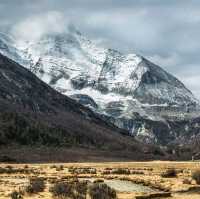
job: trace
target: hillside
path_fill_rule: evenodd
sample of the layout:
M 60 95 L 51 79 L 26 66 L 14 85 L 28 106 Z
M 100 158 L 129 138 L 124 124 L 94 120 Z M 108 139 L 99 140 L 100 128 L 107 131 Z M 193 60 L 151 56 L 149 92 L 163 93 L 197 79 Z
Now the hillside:
M 86 155 L 88 149 L 88 159 L 90 153 L 95 155 L 96 159 L 101 158 L 108 152 L 108 157 L 117 159 L 124 158 L 133 159 L 153 158 L 153 153 L 154 149 L 148 146 L 144 146 L 130 137 L 122 135 L 123 131 L 113 126 L 108 124 L 91 111 L 73 100 L 57 92 L 40 80 L 32 73 L 18 64 L 4 56 L 0 55 L 0 129 L 0 143 L 1 157 L 10 153 L 17 157 L 21 155 L 20 148 L 23 148 L 24 159 L 32 157 L 34 158 L 34 154 L 40 153 L 39 149 L 45 150 L 43 155 L 47 153 L 56 159 L 59 155 L 59 150 L 55 148 L 60 148 L 60 154 L 64 150 L 68 155 L 73 154 L 73 147 L 78 159 L 84 150 Z M 58 154 L 50 154 L 49 147 Z M 69 156 L 62 157 L 62 161 L 69 160 Z M 49 159 L 41 155 L 40 159 Z M 24 147 L 30 149 L 26 151 Z M 144 153 L 148 151 L 148 156 Z M 73 160 L 77 158 L 72 156 Z
M 94 42 L 90 41 L 74 28 L 67 31 L 67 33 L 51 34 L 51 33 L 44 35 L 36 41 L 21 41 L 8 35 L 0 34 L 0 52 L 19 63 L 35 74 L 40 79 L 59 92 L 90 108 L 93 112 L 107 122 L 125 130 L 128 134 L 145 143 L 164 145 L 181 140 L 194 129 L 199 132 L 198 124 L 191 122 L 200 116 L 200 112 L 199 103 L 190 90 L 187 89 L 184 84 L 175 77 L 143 57 L 136 54 L 131 54 L 127 55 L 112 49 L 108 49 L 97 46 Z

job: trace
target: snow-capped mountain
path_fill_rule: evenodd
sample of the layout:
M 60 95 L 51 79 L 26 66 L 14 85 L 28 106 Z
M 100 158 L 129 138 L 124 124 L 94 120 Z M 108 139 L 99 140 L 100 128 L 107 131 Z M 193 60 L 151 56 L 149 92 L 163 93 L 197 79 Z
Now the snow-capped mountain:
M 121 160 L 121 158 L 129 160 L 148 160 L 154 158 L 165 158 L 169 155 L 165 153 L 166 157 L 160 157 L 160 155 L 154 153 L 155 147 L 144 145 L 133 138 L 122 135 L 124 130 L 119 129 L 109 123 L 104 121 L 94 112 L 66 96 L 59 93 L 43 82 L 27 69 L 10 59 L 0 54 L 0 129 L 0 146 L 5 148 L 0 152 L 0 160 L 4 154 L 8 155 L 12 149 L 15 154 L 8 156 L 18 158 L 23 162 L 27 159 L 32 159 L 32 153 L 45 161 L 48 156 L 46 153 L 39 152 L 43 147 L 46 152 L 49 148 L 52 160 L 53 162 L 58 156 L 62 156 L 62 161 L 70 160 L 68 156 L 75 153 L 75 159 L 80 161 L 80 156 L 83 156 L 83 151 L 86 151 L 87 160 L 89 155 L 94 162 L 94 157 L 101 158 L 105 161 L 105 156 L 115 160 Z M 59 155 L 62 150 L 69 150 L 68 155 Z M 23 155 L 19 158 L 17 154 L 22 153 Z M 30 148 L 31 145 L 31 151 L 26 149 Z M 26 155 L 24 155 L 24 151 L 26 151 Z M 145 154 L 148 150 L 148 155 Z M 163 151 L 158 149 L 161 153 Z M 52 155 L 52 150 L 54 151 Z
M 84 105 L 89 107 L 94 111 L 100 114 L 104 119 L 108 120 L 121 128 L 128 129 L 131 134 L 148 141 L 160 142 L 160 136 L 163 131 L 159 134 L 157 129 L 153 128 L 158 124 L 167 128 L 167 132 L 162 136 L 173 137 L 177 133 L 171 127 L 169 121 L 175 121 L 190 120 L 199 115 L 199 102 L 193 95 L 179 80 L 156 65 L 152 63 L 143 57 L 135 54 L 126 55 L 115 50 L 99 47 L 93 42 L 87 39 L 79 32 L 72 28 L 67 33 L 57 34 L 49 34 L 43 35 L 38 41 L 19 41 L 3 34 L 0 35 L 0 52 L 19 63 L 33 72 L 42 80 L 61 93 L 75 99 Z

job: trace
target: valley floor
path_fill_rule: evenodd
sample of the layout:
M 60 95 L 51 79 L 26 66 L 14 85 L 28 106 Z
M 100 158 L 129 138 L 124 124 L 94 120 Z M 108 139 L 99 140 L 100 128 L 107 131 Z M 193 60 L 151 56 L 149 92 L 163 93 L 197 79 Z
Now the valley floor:
M 149 195 L 156 193 L 161 193 L 161 194 L 158 198 L 162 198 L 163 193 L 171 193 L 171 197 L 166 197 L 173 199 L 200 199 L 200 186 L 191 178 L 191 174 L 196 170 L 200 169 L 200 162 L 175 162 L 153 161 L 151 162 L 121 162 L 99 163 L 71 163 L 37 164 L 0 164 L 0 199 L 10 198 L 10 194 L 12 191 L 21 189 L 27 186 L 30 178 L 35 177 L 39 177 L 45 179 L 46 188 L 44 191 L 36 194 L 29 194 L 25 193 L 23 197 L 25 199 L 35 199 L 42 198 L 46 199 L 53 198 L 48 188 L 54 183 L 68 180 L 75 177 L 81 180 L 82 179 L 92 180 L 99 179 L 103 180 L 116 188 L 118 199 L 129 199 L 144 198 L 155 198 Z M 177 175 L 175 176 L 162 177 L 162 173 L 169 170 L 175 170 Z

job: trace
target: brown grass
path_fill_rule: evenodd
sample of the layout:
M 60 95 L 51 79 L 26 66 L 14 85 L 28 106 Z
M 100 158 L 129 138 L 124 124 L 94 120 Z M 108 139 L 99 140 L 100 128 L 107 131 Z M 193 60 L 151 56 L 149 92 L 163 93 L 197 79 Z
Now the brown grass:
M 192 178 L 192 174 L 199 169 L 199 162 L 165 162 L 155 161 L 153 162 L 129 162 L 95 163 L 78 163 L 58 164 L 60 163 L 48 164 L 1 164 L 0 168 L 3 168 L 3 172 L 0 175 L 0 199 L 4 199 L 11 198 L 11 193 L 15 191 L 22 190 L 29 185 L 28 179 L 37 178 L 38 174 L 40 179 L 44 179 L 46 188 L 41 192 L 32 194 L 31 195 L 26 193 L 23 196 L 24 199 L 36 199 L 39 197 L 44 199 L 48 199 L 54 197 L 52 192 L 49 192 L 49 188 L 59 183 L 73 183 L 73 194 L 76 199 L 84 199 L 86 187 L 85 185 L 89 186 L 92 184 L 88 182 L 81 182 L 86 178 L 91 178 L 96 179 L 95 184 L 101 184 L 105 183 L 107 179 L 115 179 L 123 180 L 145 185 L 156 188 L 160 191 L 163 190 L 173 193 L 171 199 L 186 199 L 190 198 L 195 199 L 199 199 L 199 193 L 195 193 L 199 188 L 199 187 Z M 134 199 L 137 194 L 136 192 L 117 192 L 118 199 Z M 160 175 L 170 169 L 174 169 L 179 173 L 174 177 L 170 177 L 164 178 Z M 73 168 L 80 170 L 85 172 L 76 173 L 74 174 L 68 171 Z M 128 169 L 131 173 L 127 175 L 126 172 L 118 172 L 114 174 L 111 172 L 116 171 L 124 171 L 124 169 Z M 90 169 L 95 169 L 96 174 L 91 173 Z M 35 171 L 33 172 L 18 172 L 23 170 Z M 106 171 L 111 173 L 106 175 L 102 174 Z M 64 170 L 58 171 L 60 167 L 64 167 Z M 192 193 L 188 190 L 196 190 Z M 12 172 L 7 172 L 8 170 L 12 170 Z M 87 199 L 89 198 L 88 193 L 87 194 Z

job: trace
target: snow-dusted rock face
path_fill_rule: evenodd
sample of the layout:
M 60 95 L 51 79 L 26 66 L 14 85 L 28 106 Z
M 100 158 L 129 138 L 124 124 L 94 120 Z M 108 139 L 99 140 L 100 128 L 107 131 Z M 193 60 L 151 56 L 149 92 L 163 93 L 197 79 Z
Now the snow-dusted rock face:
M 0 35 L 0 52 L 29 69 L 45 82 L 58 91 L 77 100 L 84 105 L 90 107 L 93 111 L 97 112 L 111 122 L 121 128 L 128 129 L 131 134 L 148 141 L 159 142 L 161 132 L 153 128 L 154 123 L 162 123 L 167 126 L 168 130 L 165 136 L 171 137 L 174 133 L 168 124 L 169 119 L 171 121 L 191 119 L 199 113 L 198 102 L 193 95 L 181 82 L 158 66 L 152 63 L 141 56 L 134 54 L 125 55 L 117 51 L 96 46 L 94 43 L 87 39 L 75 30 L 71 30 L 66 33 L 58 34 L 50 34 L 42 36 L 38 41 L 32 41 L 20 42 L 3 34 Z

